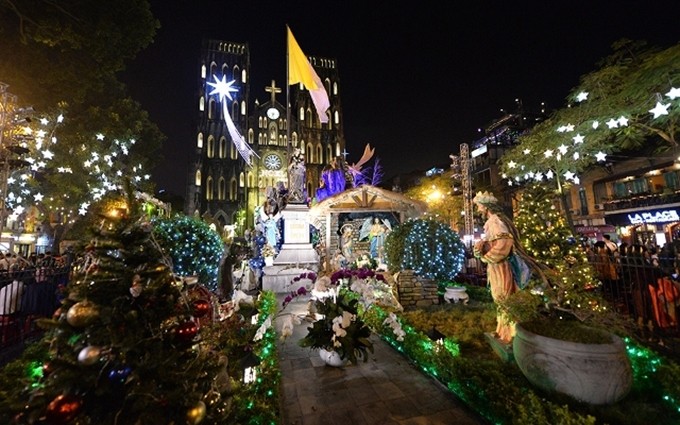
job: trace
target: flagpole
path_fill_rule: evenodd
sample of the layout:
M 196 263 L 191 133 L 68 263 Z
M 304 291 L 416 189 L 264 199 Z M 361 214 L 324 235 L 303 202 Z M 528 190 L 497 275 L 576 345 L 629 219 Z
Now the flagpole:
M 290 29 L 286 23 L 286 129 L 287 145 L 288 165 L 290 165 L 291 157 L 291 134 L 290 129 L 291 123 L 290 100 L 290 77 L 289 72 L 290 68 L 289 59 L 289 45 L 288 36 Z M 290 182 L 290 177 L 288 174 L 288 180 L 287 185 L 289 188 Z

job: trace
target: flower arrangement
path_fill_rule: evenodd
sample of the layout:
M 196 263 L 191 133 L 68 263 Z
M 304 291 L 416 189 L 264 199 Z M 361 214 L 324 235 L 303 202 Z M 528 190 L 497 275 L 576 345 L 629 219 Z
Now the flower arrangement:
M 353 297 L 345 291 L 341 291 L 337 297 L 329 297 L 316 301 L 315 306 L 318 313 L 323 317 L 315 322 L 308 329 L 308 334 L 299 341 L 300 346 L 315 349 L 323 349 L 329 351 L 336 351 L 342 359 L 346 359 L 355 364 L 361 359 L 368 361 L 368 352 L 373 352 L 373 345 L 369 338 L 371 334 L 371 330 L 359 316 L 359 300 Z
M 304 273 L 292 279 L 291 283 L 303 284 L 298 289 L 289 291 L 283 302 L 283 309 L 298 296 L 311 294 L 309 316 L 316 319 L 308 329 L 307 335 L 299 341 L 300 346 L 335 352 L 343 359 L 355 364 L 361 359 L 367 361 L 368 352 L 372 352 L 373 346 L 370 340 L 371 330 L 362 317 L 372 306 L 379 306 L 390 311 L 403 311 L 384 275 L 371 270 L 363 269 L 342 269 L 329 276 L 318 276 L 313 272 Z M 298 319 L 288 314 L 284 319 L 281 333 L 283 340 L 292 334 L 293 326 L 300 323 Z M 404 332 L 394 315 L 384 324 L 390 326 L 397 338 L 403 338 Z

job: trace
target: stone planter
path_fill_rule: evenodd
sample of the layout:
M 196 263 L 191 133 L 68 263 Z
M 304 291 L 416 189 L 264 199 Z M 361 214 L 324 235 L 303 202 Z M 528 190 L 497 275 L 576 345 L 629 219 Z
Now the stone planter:
M 444 298 L 448 303 L 456 303 L 460 302 L 464 304 L 468 304 L 469 297 L 467 293 L 465 287 L 446 287 L 445 291 Z
M 513 346 L 514 357 L 519 367 L 527 379 L 536 386 L 546 391 L 556 391 L 570 396 L 580 401 L 595 405 L 610 404 L 622 399 L 629 391 L 632 385 L 632 371 L 623 341 L 611 333 L 611 344 L 586 344 L 559 340 L 534 334 L 517 323 Z
M 323 349 L 319 349 L 319 353 L 320 357 L 328 366 L 337 367 L 341 367 L 345 366 L 347 362 L 346 359 L 342 359 L 339 354 L 335 351 L 328 351 L 322 348 Z

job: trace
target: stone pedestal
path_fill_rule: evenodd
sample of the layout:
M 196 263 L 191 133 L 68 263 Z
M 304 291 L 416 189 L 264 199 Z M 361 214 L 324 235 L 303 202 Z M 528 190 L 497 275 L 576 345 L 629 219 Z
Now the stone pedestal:
M 315 272 L 317 271 L 306 268 L 302 268 L 282 265 L 276 265 L 263 268 L 263 277 L 262 282 L 263 290 L 267 290 L 276 293 L 286 293 L 297 289 L 305 283 L 303 282 L 292 282 L 293 279 L 303 273 Z
M 274 265 L 263 267 L 263 290 L 269 290 L 276 293 L 287 292 L 298 287 L 292 288 L 291 280 L 300 274 L 312 271 L 316 273 L 319 267 L 319 257 L 310 240 L 310 231 L 309 208 L 303 204 L 289 204 L 282 212 L 284 241 L 280 251 L 274 260 Z

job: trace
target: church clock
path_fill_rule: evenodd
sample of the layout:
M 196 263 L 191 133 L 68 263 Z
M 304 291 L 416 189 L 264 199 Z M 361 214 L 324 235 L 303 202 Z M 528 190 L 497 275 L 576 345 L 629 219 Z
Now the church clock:
M 269 108 L 266 113 L 269 119 L 274 120 L 278 119 L 280 115 L 278 109 L 271 107 L 273 108 Z
M 271 170 L 280 170 L 282 166 L 282 161 L 281 159 L 278 155 L 271 153 L 265 156 L 263 160 L 264 166 L 266 169 Z

